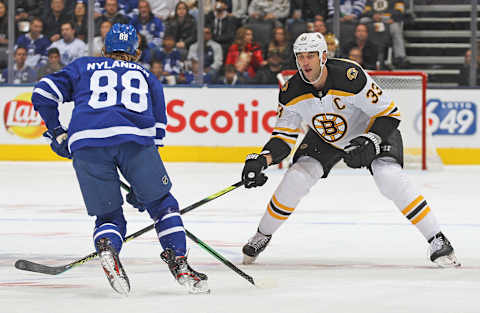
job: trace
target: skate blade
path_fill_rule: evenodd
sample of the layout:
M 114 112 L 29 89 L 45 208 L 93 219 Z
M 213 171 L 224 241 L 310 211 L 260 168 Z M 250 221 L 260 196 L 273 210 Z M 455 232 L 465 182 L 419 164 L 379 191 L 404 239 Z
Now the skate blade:
M 116 272 L 115 267 L 115 261 L 113 256 L 108 252 L 103 252 L 100 257 L 101 263 L 108 280 L 111 286 L 116 292 L 125 296 L 129 295 L 130 289 L 130 285 L 127 278 L 122 277 Z
M 455 256 L 456 255 L 446 255 L 448 256 L 443 256 L 438 258 L 434 261 L 439 267 L 443 268 L 447 268 L 460 267 L 461 265 L 462 264 L 458 262 Z
M 243 262 L 241 262 L 245 265 L 251 264 L 254 263 L 257 257 L 252 257 L 245 254 L 243 256 Z
M 209 294 L 211 291 L 209 287 L 208 288 L 208 283 L 205 281 L 198 281 L 196 282 L 192 280 L 187 283 L 186 286 L 190 294 Z

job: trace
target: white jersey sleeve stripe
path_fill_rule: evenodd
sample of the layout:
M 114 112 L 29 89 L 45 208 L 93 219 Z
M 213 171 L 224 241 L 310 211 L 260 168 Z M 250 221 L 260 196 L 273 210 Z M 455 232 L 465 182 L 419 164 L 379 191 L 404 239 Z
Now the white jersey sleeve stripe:
M 166 128 L 166 124 L 164 123 L 157 123 L 159 122 L 155 123 L 154 127 L 157 128 L 165 129 Z
M 153 127 L 142 129 L 136 127 L 128 126 L 115 126 L 117 127 L 112 127 L 100 129 L 92 129 L 80 131 L 73 134 L 69 139 L 69 149 L 71 149 L 71 145 L 78 140 L 96 138 L 105 138 L 112 137 L 118 135 L 134 135 L 148 137 L 155 137 L 156 133 L 156 129 Z
M 159 139 L 154 139 L 154 144 L 157 146 L 163 146 L 164 144 L 163 145 L 163 140 Z
M 42 82 L 42 81 L 47 83 L 53 91 L 57 94 L 58 100 L 59 103 L 63 103 L 63 96 L 62 94 L 58 88 L 53 81 L 48 78 L 45 77 L 41 79 L 40 82 Z
M 33 92 L 38 94 L 46 98 L 55 102 L 56 102 L 60 101 L 52 94 L 48 92 L 43 89 L 39 88 L 35 88 Z
M 272 138 L 277 138 L 282 140 L 286 142 L 291 147 L 295 145 L 296 141 L 295 139 L 288 138 L 284 136 L 280 135 L 282 134 L 278 134 L 271 137 Z

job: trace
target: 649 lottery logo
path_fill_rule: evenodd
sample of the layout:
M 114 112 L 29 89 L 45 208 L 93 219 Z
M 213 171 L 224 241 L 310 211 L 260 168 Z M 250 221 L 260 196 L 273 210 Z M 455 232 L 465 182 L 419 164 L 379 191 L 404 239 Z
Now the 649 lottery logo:
M 443 101 L 434 98 L 427 101 L 427 128 L 430 133 L 434 135 L 473 135 L 476 131 L 476 127 L 477 111 L 475 103 L 468 101 Z M 421 129 L 420 125 L 421 121 L 420 116 L 417 117 L 417 129 Z

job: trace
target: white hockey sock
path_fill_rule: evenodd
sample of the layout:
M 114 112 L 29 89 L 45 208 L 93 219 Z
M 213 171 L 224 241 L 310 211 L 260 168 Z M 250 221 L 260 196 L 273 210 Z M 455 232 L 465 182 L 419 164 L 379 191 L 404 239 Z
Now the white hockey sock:
M 267 206 L 266 212 L 262 218 L 258 227 L 260 232 L 266 235 L 271 235 L 284 223 L 293 212 L 300 201 L 309 191 L 312 186 L 320 179 L 323 174 L 323 168 L 317 160 L 309 157 L 302 157 L 288 169 Z
M 419 189 L 413 184 L 402 169 L 400 165 L 389 159 L 376 159 L 372 164 L 373 176 L 380 191 L 384 196 L 393 201 L 402 214 L 418 229 L 427 240 L 440 231 L 440 227 L 436 218 L 423 196 L 419 194 Z

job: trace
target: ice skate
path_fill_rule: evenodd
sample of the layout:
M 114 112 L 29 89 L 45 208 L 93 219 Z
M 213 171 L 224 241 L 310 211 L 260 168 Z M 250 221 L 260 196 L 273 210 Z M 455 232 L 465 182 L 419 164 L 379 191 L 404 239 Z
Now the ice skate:
M 265 235 L 261 233 L 258 229 L 257 232 L 243 247 L 242 251 L 244 255 L 243 264 L 251 264 L 255 261 L 258 256 L 267 246 L 271 239 L 272 235 Z
M 111 286 L 115 291 L 123 295 L 127 295 L 130 291 L 130 285 L 129 280 L 119 259 L 118 254 L 112 246 L 110 241 L 106 238 L 101 238 L 96 245 L 98 253 L 102 267 Z
M 191 268 L 187 261 L 187 257 L 183 256 L 176 256 L 174 251 L 171 249 L 167 249 L 160 254 L 162 260 L 166 262 L 172 274 L 179 284 L 187 288 L 188 292 L 192 294 L 196 294 L 211 293 L 207 283 L 208 277 L 206 274 L 197 272 Z
M 429 249 L 430 255 L 430 260 L 435 263 L 440 267 L 456 267 L 461 265 L 457 260 L 455 255 L 454 250 L 451 244 L 448 240 L 443 234 L 444 233 L 440 232 L 433 237 L 428 241 L 430 245 Z

